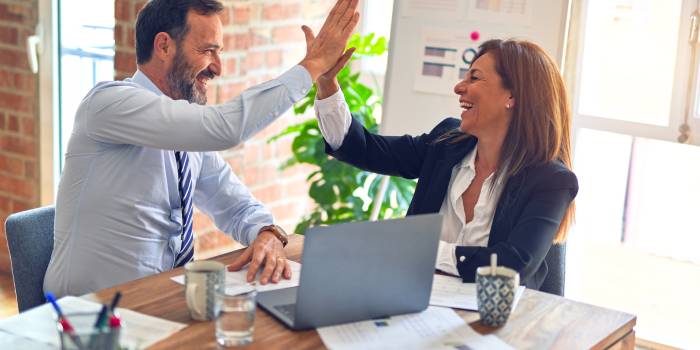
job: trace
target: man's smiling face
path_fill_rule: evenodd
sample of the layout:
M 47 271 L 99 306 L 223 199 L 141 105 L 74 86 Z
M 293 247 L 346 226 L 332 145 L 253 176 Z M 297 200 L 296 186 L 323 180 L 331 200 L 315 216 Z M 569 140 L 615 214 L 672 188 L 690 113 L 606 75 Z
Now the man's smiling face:
M 167 82 L 173 99 L 183 99 L 203 105 L 207 103 L 207 87 L 210 80 L 221 74 L 221 60 L 220 55 L 223 45 L 222 25 L 218 15 L 200 15 L 190 10 L 187 16 L 187 23 L 188 29 L 185 35 L 177 44 L 177 50 L 170 69 L 167 74 Z

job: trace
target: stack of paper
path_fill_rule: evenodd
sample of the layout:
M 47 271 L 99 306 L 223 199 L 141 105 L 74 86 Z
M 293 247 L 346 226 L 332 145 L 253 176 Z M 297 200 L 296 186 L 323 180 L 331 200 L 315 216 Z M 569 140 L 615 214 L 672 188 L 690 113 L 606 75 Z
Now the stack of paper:
M 48 346 L 61 347 L 57 329 L 55 312 L 49 303 L 14 316 L 0 321 L 0 330 L 6 333 L 0 339 L 10 339 L 14 344 L 35 343 L 31 348 L 42 349 Z M 120 341 L 122 348 L 131 349 L 142 349 L 154 344 L 159 341 L 168 337 L 187 325 L 150 316 L 122 308 L 117 308 L 117 312 L 121 317 L 123 326 Z M 75 297 L 63 297 L 58 302 L 64 313 L 69 315 L 74 312 L 100 312 L 101 304 Z
M 482 336 L 473 330 L 451 309 L 431 306 L 421 313 L 404 315 L 381 319 L 358 322 L 334 326 L 318 328 L 317 330 L 325 345 L 331 350 L 370 349 L 432 349 L 509 350 L 513 348 L 495 336 L 491 335 Z
M 441 275 L 435 275 L 434 277 L 430 301 L 430 305 L 449 307 L 460 309 L 478 311 L 476 287 L 476 283 L 463 283 L 461 278 Z M 525 290 L 525 286 L 520 286 L 515 293 L 515 299 L 513 305 L 513 311 Z
M 247 273 L 247 268 L 239 271 L 233 272 L 226 271 L 225 278 L 226 292 L 232 294 L 238 294 L 246 292 L 250 290 L 246 279 Z M 283 278 L 277 283 L 270 283 L 263 285 L 258 282 L 255 289 L 259 292 L 294 287 L 298 286 L 301 267 L 299 263 L 292 261 L 288 261 L 292 272 L 292 278 L 289 280 Z M 185 284 L 185 275 L 179 275 L 170 279 L 180 284 Z M 256 282 L 259 281 L 260 273 L 259 271 L 256 277 Z

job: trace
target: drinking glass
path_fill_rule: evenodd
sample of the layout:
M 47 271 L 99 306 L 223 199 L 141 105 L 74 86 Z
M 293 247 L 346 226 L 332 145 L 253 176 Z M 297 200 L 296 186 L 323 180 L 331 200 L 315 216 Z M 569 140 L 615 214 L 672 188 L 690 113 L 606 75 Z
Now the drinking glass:
M 218 344 L 225 347 L 243 345 L 251 343 L 253 339 L 254 323 L 256 307 L 256 302 L 255 300 L 257 292 L 254 283 L 250 283 L 250 288 L 247 292 L 234 294 L 228 293 L 224 290 L 217 292 L 217 299 L 216 338 Z

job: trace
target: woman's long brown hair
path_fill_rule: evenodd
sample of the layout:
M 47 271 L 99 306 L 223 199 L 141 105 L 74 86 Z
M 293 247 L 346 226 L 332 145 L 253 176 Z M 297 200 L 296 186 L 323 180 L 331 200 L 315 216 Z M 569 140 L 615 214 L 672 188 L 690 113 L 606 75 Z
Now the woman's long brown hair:
M 572 120 L 570 107 L 564 82 L 556 64 L 542 48 L 531 42 L 520 40 L 500 40 L 496 39 L 487 41 L 481 44 L 476 59 L 488 53 L 494 57 L 497 72 L 502 80 L 503 88 L 510 91 L 515 101 L 512 118 L 501 149 L 500 162 L 494 175 L 496 179 L 500 177 L 509 178 L 526 168 L 556 160 L 561 161 L 567 168 L 572 169 L 570 133 Z M 570 226 L 574 218 L 575 204 L 572 202 L 562 220 L 554 239 L 554 243 L 561 243 L 565 241 Z M 449 138 L 456 141 L 468 136 L 460 132 L 461 136 L 453 134 Z

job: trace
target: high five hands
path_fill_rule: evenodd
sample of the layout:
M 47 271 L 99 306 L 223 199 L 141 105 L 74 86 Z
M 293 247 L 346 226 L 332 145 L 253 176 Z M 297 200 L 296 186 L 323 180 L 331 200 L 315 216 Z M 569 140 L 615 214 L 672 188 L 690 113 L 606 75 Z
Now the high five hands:
M 333 77 L 345 65 L 352 55 L 354 49 L 345 50 L 348 40 L 359 20 L 359 13 L 357 12 L 358 0 L 338 0 L 317 35 L 307 26 L 302 26 L 305 35 L 307 46 L 307 52 L 305 57 L 299 64 L 305 67 L 315 83 L 322 76 L 331 76 L 330 72 L 335 71 L 332 75 Z

